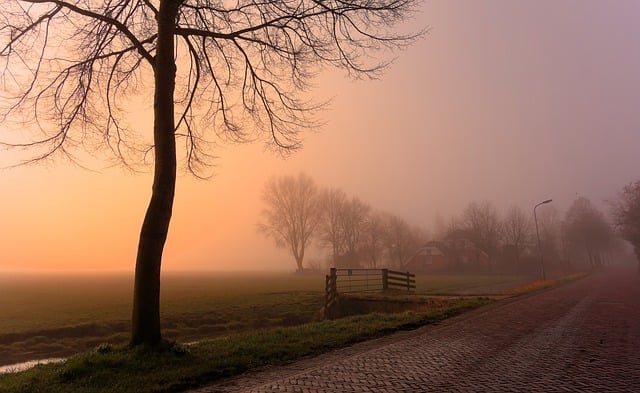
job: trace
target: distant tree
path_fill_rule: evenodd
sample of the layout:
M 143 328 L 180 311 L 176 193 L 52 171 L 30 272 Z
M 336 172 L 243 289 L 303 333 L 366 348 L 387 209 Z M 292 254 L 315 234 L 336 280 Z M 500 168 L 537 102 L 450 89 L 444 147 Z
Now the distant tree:
M 622 190 L 616 200 L 612 202 L 611 210 L 611 214 L 615 227 L 620 235 L 632 244 L 638 261 L 638 272 L 640 275 L 640 180 L 636 182 L 626 185 Z
M 516 260 L 516 264 L 519 264 L 523 252 L 527 244 L 530 242 L 533 230 L 533 223 L 530 215 L 526 213 L 518 206 L 512 206 L 507 212 L 501 223 L 502 237 L 504 244 L 513 248 Z
M 310 115 L 318 105 L 299 98 L 298 94 L 323 65 L 334 65 L 357 77 L 375 76 L 386 64 L 369 63 L 374 50 L 406 46 L 418 36 L 397 34 L 391 30 L 416 10 L 418 0 L 383 0 L 327 1 L 305 0 L 280 1 L 136 0 L 91 1 L 83 0 L 5 0 L 0 15 L 0 53 L 4 107 L 0 120 L 15 119 L 18 131 L 3 139 L 12 147 L 33 149 L 35 155 L 27 161 L 34 162 L 59 154 L 74 159 L 74 149 L 88 147 L 91 154 L 103 148 L 125 164 L 153 158 L 154 177 L 151 197 L 141 230 L 136 261 L 131 345 L 146 344 L 156 347 L 161 341 L 160 318 L 160 276 L 162 256 L 172 213 L 180 144 L 186 169 L 197 175 L 208 164 L 209 152 L 215 138 L 236 141 L 250 141 L 261 135 L 271 145 L 287 150 L 299 147 L 299 130 L 315 125 Z M 145 92 L 152 88 L 154 113 L 153 130 L 131 130 L 126 126 L 131 94 Z M 25 123 L 40 129 L 33 139 L 20 139 Z
M 367 219 L 364 225 L 364 229 L 361 240 L 361 246 L 363 257 L 368 267 L 377 268 L 382 258 L 384 250 L 385 227 L 384 224 L 383 219 L 379 213 L 375 212 L 368 215 Z
M 345 250 L 345 257 L 349 260 L 353 261 L 354 265 L 359 265 L 359 252 L 361 247 L 366 224 L 372 207 L 355 197 L 354 197 L 346 203 L 343 216 L 343 231 Z
M 487 202 L 480 203 L 474 202 L 469 204 L 462 214 L 461 221 L 461 228 L 469 233 L 471 242 L 472 241 L 489 255 L 490 263 L 494 262 L 495 256 L 498 248 L 501 228 L 500 221 L 497 211 L 491 203 Z
M 397 268 L 403 268 L 405 264 L 408 260 L 426 240 L 426 236 L 421 229 L 411 226 L 407 221 L 400 217 L 390 213 L 383 213 L 381 215 L 384 227 L 384 234 L 383 243 L 391 266 Z
M 434 218 L 434 227 L 433 225 L 434 233 L 434 238 L 437 239 L 443 239 L 446 235 L 448 231 L 447 226 L 443 217 L 440 213 L 441 212 L 436 212 L 436 214 Z
M 563 226 L 567 240 L 572 247 L 584 250 L 592 268 L 598 265 L 602 264 L 603 256 L 610 247 L 612 243 L 612 230 L 601 211 L 594 206 L 588 198 L 580 197 L 575 200 L 566 213 Z
M 346 194 L 343 190 L 337 189 L 329 189 L 321 192 L 320 197 L 321 214 L 319 226 L 319 238 L 322 244 L 331 249 L 332 264 L 336 267 L 339 256 L 343 254 L 346 246 L 345 243 L 343 219 L 346 206 L 348 199 Z
M 300 172 L 298 176 L 285 176 L 277 178 L 272 178 L 266 183 L 263 191 L 262 198 L 266 205 L 262 212 L 263 221 L 258 224 L 258 230 L 265 235 L 275 240 L 277 246 L 288 248 L 295 260 L 298 273 L 304 270 L 303 262 L 307 248 L 311 244 L 312 236 L 320 221 L 321 213 L 317 187 L 312 178 Z
M 557 264 L 566 250 L 563 249 L 563 227 L 562 214 L 554 205 L 544 205 L 544 208 L 539 210 L 537 214 L 539 226 L 539 233 L 542 252 L 544 255 L 545 265 Z
M 356 198 L 348 199 L 344 191 L 337 189 L 324 190 L 320 195 L 320 203 L 322 211 L 319 228 L 319 237 L 324 244 L 331 249 L 333 266 L 344 264 L 351 266 L 359 266 L 359 251 L 361 238 L 367 218 L 371 209 L 369 205 Z

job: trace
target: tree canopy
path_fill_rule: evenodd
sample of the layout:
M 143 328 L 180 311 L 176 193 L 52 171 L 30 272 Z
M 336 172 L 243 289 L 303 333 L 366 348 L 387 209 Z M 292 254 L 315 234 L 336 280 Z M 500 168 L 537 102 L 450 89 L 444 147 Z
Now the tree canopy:
M 533 224 L 530 215 L 526 214 L 523 209 L 517 206 L 511 206 L 502 221 L 501 229 L 502 231 L 502 239 L 505 243 L 507 245 L 513 248 L 517 264 L 526 246 L 530 241 L 533 233 Z
M 602 212 L 595 207 L 588 198 L 580 197 L 573 202 L 566 214 L 563 226 L 565 236 L 572 247 L 584 250 L 592 267 L 603 263 L 603 256 L 612 243 L 613 233 Z
M 278 246 L 288 248 L 295 259 L 298 273 L 304 270 L 303 264 L 306 251 L 312 240 L 312 236 L 316 230 L 321 218 L 320 202 L 318 190 L 312 178 L 300 172 L 299 176 L 284 176 L 270 179 L 266 184 L 263 193 L 262 198 L 266 205 L 263 211 L 263 220 L 258 226 L 258 230 L 274 240 Z
M 118 159 L 131 164 L 146 158 L 155 141 L 147 130 L 131 130 L 126 119 L 131 115 L 127 104 L 133 94 L 145 94 L 156 82 L 150 76 L 161 67 L 169 67 L 164 84 L 175 76 L 176 137 L 181 138 L 186 167 L 197 175 L 209 162 L 211 144 L 218 138 L 227 141 L 251 141 L 264 135 L 271 146 L 294 150 L 300 146 L 300 130 L 317 125 L 313 113 L 321 103 L 310 102 L 299 93 L 307 88 L 313 76 L 325 65 L 333 65 L 356 77 L 377 75 L 388 62 L 372 61 L 371 52 L 406 45 L 416 38 L 416 34 L 396 34 L 393 29 L 415 10 L 416 0 L 383 0 L 333 1 L 297 0 L 260 2 L 248 0 L 235 1 L 185 0 L 156 1 L 148 0 L 113 0 L 102 2 L 79 0 L 29 0 L 25 1 L 5 1 L 0 19 L 0 58 L 3 63 L 3 119 L 36 125 L 41 133 L 23 140 L 17 136 L 2 136 L 14 146 L 35 148 L 32 159 L 42 159 L 56 152 L 72 157 L 75 148 L 96 144 L 108 146 Z M 166 64 L 158 63 L 164 23 L 172 47 Z
M 614 224 L 621 236 L 631 243 L 634 247 L 636 256 L 638 260 L 638 272 L 640 275 L 640 180 L 625 186 L 621 191 L 617 199 L 612 204 L 612 216 Z
M 319 103 L 308 102 L 301 93 L 322 66 L 333 65 L 356 77 L 375 76 L 388 62 L 371 60 L 375 52 L 406 46 L 421 34 L 399 34 L 396 27 L 414 12 L 418 0 L 290 0 L 268 1 L 242 0 L 231 1 L 209 0 L 4 0 L 0 20 L 1 121 L 18 124 L 14 132 L 4 131 L 0 141 L 5 146 L 32 150 L 28 163 L 60 155 L 76 160 L 76 150 L 109 151 L 116 160 L 129 165 L 153 161 L 154 177 L 151 197 L 141 229 L 136 260 L 131 345 L 161 343 L 159 308 L 161 261 L 171 219 L 179 154 L 186 169 L 199 177 L 210 162 L 213 144 L 222 141 L 250 141 L 261 138 L 270 146 L 288 151 L 300 146 L 299 132 L 315 125 L 314 111 Z M 129 127 L 132 95 L 138 94 L 150 102 L 148 92 L 153 91 L 153 126 L 142 130 Z M 25 125 L 35 131 L 23 139 Z

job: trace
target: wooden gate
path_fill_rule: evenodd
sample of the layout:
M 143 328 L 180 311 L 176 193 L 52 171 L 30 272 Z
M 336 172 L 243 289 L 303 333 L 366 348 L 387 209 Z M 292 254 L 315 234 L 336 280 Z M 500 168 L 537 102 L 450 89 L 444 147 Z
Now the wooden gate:
M 330 273 L 326 276 L 325 299 L 325 308 L 327 308 L 336 300 L 339 293 L 377 292 L 381 292 L 389 290 L 402 290 L 411 291 L 415 290 L 415 274 L 408 272 L 402 272 L 386 269 L 345 269 L 331 268 Z

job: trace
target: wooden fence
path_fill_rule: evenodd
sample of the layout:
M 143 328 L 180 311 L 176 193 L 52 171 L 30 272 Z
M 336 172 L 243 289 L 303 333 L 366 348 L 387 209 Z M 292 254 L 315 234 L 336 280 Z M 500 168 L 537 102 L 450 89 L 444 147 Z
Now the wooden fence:
M 336 300 L 339 293 L 378 292 L 389 290 L 401 290 L 412 291 L 416 289 L 415 280 L 415 274 L 408 272 L 402 272 L 385 269 L 344 269 L 330 268 L 330 274 L 326 276 L 325 303 L 326 309 Z

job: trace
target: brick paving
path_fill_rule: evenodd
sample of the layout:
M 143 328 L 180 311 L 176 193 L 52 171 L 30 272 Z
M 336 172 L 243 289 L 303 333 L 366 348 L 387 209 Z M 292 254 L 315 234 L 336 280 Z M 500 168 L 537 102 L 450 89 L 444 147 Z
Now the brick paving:
M 366 342 L 310 359 L 306 359 L 284 367 L 249 373 L 188 392 L 192 393 L 279 392 L 314 393 L 360 392 L 640 392 L 640 278 L 634 271 L 617 269 L 601 273 L 537 294 L 502 301 L 435 325 Z

